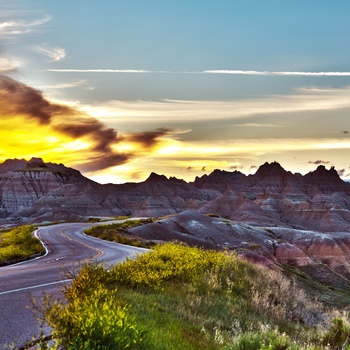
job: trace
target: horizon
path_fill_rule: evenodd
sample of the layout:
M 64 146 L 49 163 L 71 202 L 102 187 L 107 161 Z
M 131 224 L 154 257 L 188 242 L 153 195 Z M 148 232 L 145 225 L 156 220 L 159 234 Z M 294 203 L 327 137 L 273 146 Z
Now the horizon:
M 328 171 L 332 170 L 334 169 L 341 180 L 345 182 L 350 182 L 340 177 L 342 176 L 334 166 L 330 166 L 329 169 L 323 164 L 319 164 L 309 171 L 304 173 L 296 172 L 286 169 L 283 165 L 276 161 L 266 162 L 256 167 L 254 172 L 249 173 L 245 173 L 239 170 L 235 170 L 213 169 L 209 174 L 196 175 L 192 180 L 188 180 L 171 175 L 167 175 L 159 173 L 153 171 L 148 174 L 145 178 L 138 181 L 116 182 L 109 182 L 103 183 L 92 179 L 88 176 L 82 173 L 83 176 L 100 184 L 111 184 L 120 185 L 128 183 L 139 183 L 147 181 L 150 177 L 154 174 L 160 177 L 165 177 L 168 179 L 173 178 L 184 181 L 188 183 L 195 182 L 196 178 L 200 178 L 206 175 L 208 176 L 216 171 L 231 173 L 237 172 L 242 174 L 246 176 L 252 175 L 254 176 L 262 166 L 266 165 L 270 165 L 277 164 L 284 170 L 294 175 L 300 175 L 304 176 L 312 172 L 315 172 L 319 167 L 323 168 Z M 26 161 L 27 163 L 33 160 L 39 160 L 44 162 L 44 164 L 51 163 L 58 165 L 68 166 L 62 163 L 58 163 L 53 161 L 48 162 L 43 159 L 39 157 L 32 156 L 30 159 L 18 158 L 8 158 L 5 160 L 0 162 L 0 166 L 7 161 Z M 75 170 L 80 170 L 70 167 L 68 167 Z
M 152 172 L 173 176 L 188 181 L 218 169 L 253 174 L 262 163 L 276 161 L 294 173 L 306 174 L 316 165 L 334 166 L 344 181 L 350 181 L 350 128 L 348 120 L 350 109 L 349 20 L 350 3 L 332 4 L 325 0 L 295 1 L 291 4 L 282 4 L 276 0 L 262 3 L 256 0 L 217 3 L 196 0 L 167 3 L 157 0 L 140 3 L 136 1 L 108 0 L 102 4 L 91 0 L 71 2 L 64 0 L 57 2 L 26 0 L 4 0 L 0 6 L 0 104 L 2 139 L 0 150 L 0 161 L 10 158 L 30 158 L 33 153 L 49 162 L 61 163 L 79 170 L 87 177 L 99 183 L 141 182 Z

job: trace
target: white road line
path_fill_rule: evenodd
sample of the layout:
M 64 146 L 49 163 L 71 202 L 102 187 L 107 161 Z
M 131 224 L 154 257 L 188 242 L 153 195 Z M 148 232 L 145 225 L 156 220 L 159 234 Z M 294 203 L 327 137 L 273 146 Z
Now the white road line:
M 0 292 L 0 295 L 3 295 L 26 290 L 33 289 L 37 288 L 44 287 L 57 284 L 70 282 L 73 280 L 71 279 L 67 279 L 65 280 L 64 280 L 38 285 L 27 287 L 17 289 L 13 290 L 6 291 L 4 292 Z
M 41 256 L 43 257 L 47 255 L 48 255 L 49 251 L 47 247 L 44 242 L 40 239 L 38 235 L 39 231 L 39 229 L 38 229 L 34 231 L 34 235 L 40 242 L 44 248 L 45 250 L 45 255 Z

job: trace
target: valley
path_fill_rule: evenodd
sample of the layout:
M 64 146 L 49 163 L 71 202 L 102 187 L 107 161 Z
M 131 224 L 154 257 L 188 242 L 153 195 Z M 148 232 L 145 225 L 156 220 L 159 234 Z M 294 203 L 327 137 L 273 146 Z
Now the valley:
M 29 161 L 13 159 L 0 164 L 0 223 L 2 227 L 31 223 L 43 223 L 71 221 L 82 222 L 93 219 L 123 216 L 158 218 L 155 222 L 129 229 L 129 233 L 137 237 L 158 242 L 177 241 L 196 246 L 219 250 L 232 250 L 252 261 L 271 266 L 285 265 L 297 268 L 336 288 L 347 286 L 350 276 L 350 184 L 341 180 L 334 167 L 327 169 L 321 164 L 316 170 L 305 175 L 291 173 L 285 170 L 277 162 L 261 164 L 255 174 L 247 176 L 237 171 L 230 172 L 216 170 L 189 183 L 179 179 L 153 173 L 141 183 L 109 184 L 101 185 L 86 178 L 78 171 L 60 164 L 46 163 L 40 158 L 33 158 Z

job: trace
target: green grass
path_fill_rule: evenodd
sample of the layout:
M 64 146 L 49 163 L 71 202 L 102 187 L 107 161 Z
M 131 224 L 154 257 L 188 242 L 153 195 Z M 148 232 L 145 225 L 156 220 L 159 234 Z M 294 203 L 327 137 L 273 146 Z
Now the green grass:
M 2 265 L 19 261 L 28 259 L 36 254 L 40 254 L 45 252 L 45 250 L 38 239 L 31 234 L 35 230 L 35 226 L 20 226 L 22 227 L 17 227 L 2 233 L 0 233 L 0 265 Z
M 310 277 L 310 272 L 312 269 L 307 268 L 303 271 L 299 268 L 288 265 L 281 265 L 281 268 L 286 276 L 290 279 L 294 280 L 300 287 L 310 295 L 329 307 L 334 308 L 340 309 L 347 308 L 350 302 L 350 286 L 345 286 L 348 288 L 335 288 L 327 284 L 323 284 L 315 278 Z
M 57 348 L 63 345 L 67 349 L 117 349 L 122 348 L 154 350 L 159 349 L 229 349 L 236 350 L 273 349 L 277 350 L 292 349 L 340 349 L 350 333 L 346 315 L 331 323 L 332 313 L 310 297 L 294 283 L 287 279 L 279 272 L 257 266 L 239 258 L 233 253 L 211 251 L 174 244 L 158 245 L 151 251 L 107 269 L 103 265 L 95 263 L 82 265 L 72 283 L 64 292 L 67 301 L 46 300 L 45 319 L 53 329 Z
M 128 229 L 146 224 L 151 223 L 155 221 L 155 219 L 149 218 L 148 219 L 128 220 L 118 223 L 114 223 L 112 224 L 95 226 L 84 231 L 86 234 L 102 239 L 119 243 L 124 244 L 140 247 L 149 248 L 153 247 L 155 244 L 153 241 L 145 240 L 139 237 L 132 235 L 128 232 Z M 119 218 L 123 219 L 124 217 Z

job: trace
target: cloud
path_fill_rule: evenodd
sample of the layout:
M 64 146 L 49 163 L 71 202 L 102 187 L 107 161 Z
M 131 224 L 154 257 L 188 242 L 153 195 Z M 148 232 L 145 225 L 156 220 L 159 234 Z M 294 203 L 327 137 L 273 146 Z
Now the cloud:
M 205 74 L 215 74 L 238 75 L 247 75 L 270 76 L 309 76 L 313 77 L 322 76 L 350 76 L 350 72 L 331 72 L 333 71 L 325 72 L 312 72 L 290 71 L 264 71 L 244 70 L 205 70 L 200 73 Z
M 38 86 L 38 88 L 43 89 L 61 89 L 72 88 L 77 87 L 83 85 L 88 81 L 85 80 L 76 80 L 74 81 L 49 85 L 42 85 Z
M 245 167 L 236 165 L 235 166 L 231 166 L 230 165 L 229 170 L 231 170 L 243 169 Z
M 170 135 L 173 132 L 169 129 L 165 128 L 161 128 L 154 131 L 150 131 L 142 132 L 135 134 L 128 135 L 127 139 L 132 142 L 135 142 L 140 143 L 144 146 L 148 148 L 149 148 L 153 146 L 158 142 L 160 137 L 162 137 Z
M 125 163 L 132 157 L 132 153 L 120 153 L 114 149 L 123 138 L 118 136 L 117 131 L 112 128 L 106 126 L 100 121 L 69 106 L 54 103 L 45 98 L 41 92 L 20 82 L 6 76 L 0 74 L 0 114 L 8 116 L 22 116 L 35 121 L 42 125 L 49 126 L 54 130 L 75 139 L 88 139 L 91 145 L 89 155 L 86 160 L 80 164 L 79 168 L 88 171 L 96 171 Z M 144 132 L 137 134 L 132 134 L 129 138 L 135 142 L 141 143 L 148 147 L 156 143 L 158 137 L 167 135 L 170 131 L 166 129 L 160 129 L 155 131 Z
M 66 52 L 64 48 L 58 47 L 54 47 L 46 44 L 44 45 L 34 47 L 34 50 L 49 57 L 52 62 L 55 62 L 63 60 L 66 56 Z
M 12 38 L 13 36 L 17 36 L 27 34 L 33 31 L 38 27 L 39 27 L 48 22 L 52 19 L 50 16 L 43 17 L 43 18 L 31 21 L 17 20 L 10 20 L 0 23 L 0 38 L 4 40 L 5 39 Z
M 1 74 L 0 79 L 0 90 L 1 112 L 8 114 L 20 114 L 36 120 L 41 124 L 49 124 L 53 115 L 64 115 L 75 114 L 76 112 L 69 107 L 51 103 L 43 97 L 42 93 L 39 91 L 15 80 Z
M 0 57 L 0 73 L 10 73 L 17 70 L 17 69 L 23 65 L 23 63 L 19 60 L 12 58 L 6 57 L 2 56 L 4 57 Z
M 77 165 L 81 171 L 86 172 L 92 172 L 99 171 L 105 169 L 107 169 L 111 167 L 121 165 L 127 163 L 130 159 L 131 155 L 125 154 L 120 154 L 111 152 L 108 154 L 109 153 L 102 155 L 95 156 L 91 156 L 88 158 L 88 162 L 82 163 Z
M 155 71 L 144 70 L 126 69 L 48 69 L 48 71 L 53 72 L 77 73 L 159 73 L 161 72 Z
M 200 73 L 205 74 L 219 74 L 238 75 L 271 75 L 270 72 L 264 71 L 245 70 L 205 70 L 200 72 Z
M 338 175 L 341 177 L 345 175 L 346 170 L 345 169 L 341 169 L 337 171 Z
M 253 123 L 246 123 L 242 124 L 235 124 L 235 126 L 240 127 L 267 127 L 278 128 L 283 126 L 281 125 L 273 124 Z
M 317 165 L 324 164 L 328 164 L 331 162 L 329 161 L 315 160 L 317 161 L 309 161 L 308 164 L 313 164 Z
M 104 154 L 108 154 L 113 153 L 111 146 L 118 141 L 117 138 L 117 132 L 111 128 L 107 128 L 100 122 L 97 119 L 86 116 L 74 115 L 74 114 L 66 119 L 60 118 L 58 122 L 54 121 L 52 123 L 55 129 L 74 138 L 79 138 L 88 136 L 92 140 L 94 144 L 92 150 L 96 152 Z
M 266 76 L 298 76 L 321 77 L 327 76 L 330 77 L 345 77 L 350 76 L 350 72 L 342 71 L 344 72 L 335 72 L 331 71 L 327 72 L 313 72 L 291 71 L 267 71 L 245 70 L 228 70 L 220 69 L 214 70 L 192 71 L 174 71 L 154 70 L 132 69 L 106 69 L 102 68 L 98 69 L 77 69 L 74 68 L 70 69 L 47 69 L 52 72 L 77 73 L 142 73 L 159 74 L 163 73 L 168 74 L 211 74 L 234 75 L 243 75 Z
M 272 95 L 261 98 L 255 98 L 236 100 L 176 100 L 144 101 L 140 100 L 134 101 L 126 101 L 114 100 L 105 102 L 101 104 L 86 106 L 89 113 L 98 115 L 99 118 L 105 118 L 101 114 L 101 110 L 105 111 L 105 117 L 106 121 L 118 115 L 118 122 L 127 122 L 128 124 L 153 123 L 156 119 L 159 123 L 180 122 L 189 124 L 196 121 L 214 120 L 242 119 L 254 116 L 260 116 L 276 114 L 300 112 L 333 110 L 350 108 L 350 85 L 342 88 L 326 88 L 322 89 L 308 88 L 299 89 L 288 95 Z M 251 124 L 241 123 L 240 126 L 261 126 L 266 124 L 260 123 Z M 277 124 L 267 124 L 269 127 L 277 127 Z

